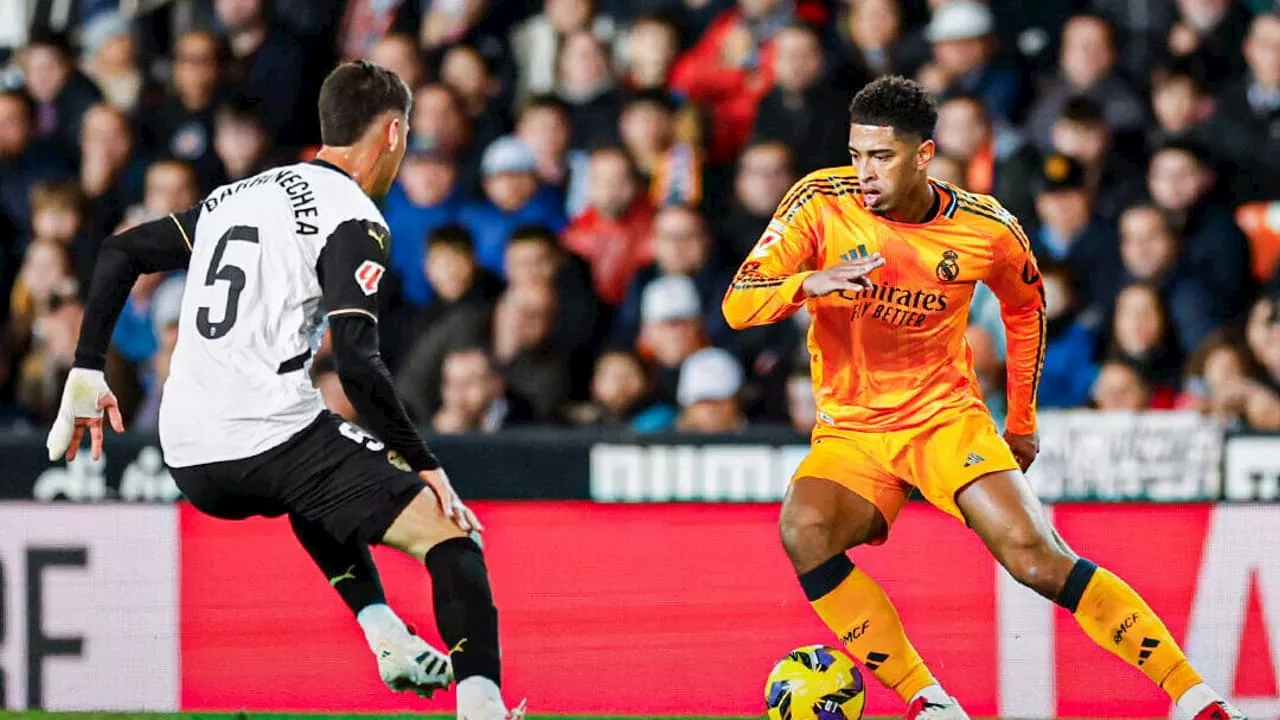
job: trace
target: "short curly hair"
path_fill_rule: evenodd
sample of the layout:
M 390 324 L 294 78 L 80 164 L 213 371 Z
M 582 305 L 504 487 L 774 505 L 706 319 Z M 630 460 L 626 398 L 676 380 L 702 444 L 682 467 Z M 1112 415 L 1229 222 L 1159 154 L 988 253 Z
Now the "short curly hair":
M 937 102 L 931 93 L 917 82 L 901 76 L 883 76 L 867 84 L 855 95 L 850 105 L 850 124 L 893 127 L 896 135 L 909 135 L 925 139 L 932 138 L 938 117 Z

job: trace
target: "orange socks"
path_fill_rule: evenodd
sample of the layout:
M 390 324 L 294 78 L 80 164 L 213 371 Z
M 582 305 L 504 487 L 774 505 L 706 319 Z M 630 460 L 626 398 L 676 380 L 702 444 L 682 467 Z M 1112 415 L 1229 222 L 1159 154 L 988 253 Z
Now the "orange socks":
M 1059 604 L 1071 611 L 1083 630 L 1094 642 L 1142 671 L 1176 701 L 1189 689 L 1202 681 L 1162 621 L 1139 595 L 1120 578 L 1082 558 L 1076 563 L 1058 600 Z
M 886 594 L 870 576 L 855 567 L 845 554 L 840 553 L 799 578 L 811 605 L 824 622 L 841 640 L 851 655 L 862 663 L 885 686 L 893 690 L 908 702 L 920 691 L 936 682 L 906 635 L 898 615 Z

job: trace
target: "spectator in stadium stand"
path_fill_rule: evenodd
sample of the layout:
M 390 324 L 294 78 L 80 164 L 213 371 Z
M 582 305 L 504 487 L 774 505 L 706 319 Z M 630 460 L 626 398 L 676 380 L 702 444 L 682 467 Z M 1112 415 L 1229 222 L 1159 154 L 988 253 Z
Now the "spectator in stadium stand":
M 994 18 L 988 6 L 975 0 L 954 0 L 936 8 L 924 34 L 932 47 L 932 60 L 920 69 L 916 78 L 927 88 L 940 95 L 961 92 L 973 93 L 981 97 L 992 116 L 1004 122 L 1017 122 L 1024 102 L 1024 82 L 1020 73 L 996 59 L 997 47 Z
M 730 164 L 749 137 L 759 102 L 768 93 L 773 81 L 774 37 L 795 20 L 818 23 L 825 19 L 825 9 L 821 3 L 804 0 L 739 0 L 737 7 L 718 16 L 693 47 L 678 59 L 672 71 L 671 82 L 673 89 L 691 101 L 707 107 L 711 118 L 708 151 L 710 164 L 723 166 Z
M 1110 346 L 1106 354 L 1106 360 L 1122 359 L 1139 370 L 1152 391 L 1151 407 L 1165 410 L 1174 406 L 1181 379 L 1182 364 L 1184 357 L 1177 345 L 1171 318 L 1156 288 L 1148 284 L 1136 283 L 1124 287 L 1117 296 L 1110 326 Z
M 131 121 L 123 112 L 102 102 L 85 113 L 81 129 L 79 174 L 81 188 L 90 203 L 89 233 L 100 240 L 113 232 L 129 207 L 142 199 L 148 165 L 146 159 L 137 147 Z
M 787 419 L 792 429 L 799 433 L 808 434 L 812 432 L 817 420 L 817 407 L 813 392 L 812 381 L 808 372 L 798 372 L 791 375 L 787 380 L 786 386 L 787 396 Z
M 515 135 L 527 144 L 535 156 L 537 178 L 544 185 L 555 189 L 566 197 L 566 215 L 572 219 L 582 210 L 574 206 L 574 198 L 568 195 L 576 173 L 585 173 L 587 161 L 585 151 L 571 151 L 569 145 L 572 131 L 567 106 L 554 95 L 539 95 L 529 99 L 521 109 L 515 127 Z M 584 191 L 587 184 L 581 183 Z
M 1167 45 L 1169 32 L 1177 17 L 1177 11 L 1173 2 L 1166 0 L 1093 0 L 1088 4 L 1090 9 L 1108 19 L 1117 30 L 1119 64 L 1130 78 L 1145 78 L 1152 67 L 1168 57 Z
M 557 95 L 568 106 L 572 131 L 570 146 L 576 149 L 588 149 L 598 144 L 616 141 L 618 122 L 623 97 L 615 81 L 607 48 L 599 38 L 587 31 L 578 31 L 564 38 L 557 55 Z
M 542 11 L 525 20 L 512 29 L 509 37 L 517 74 L 516 98 L 519 103 L 532 96 L 550 93 L 556 89 L 556 58 L 560 45 L 568 36 L 581 31 L 590 32 L 607 45 L 615 39 L 617 27 L 610 15 L 600 12 L 596 0 L 548 0 L 542 4 Z
M 1002 340 L 997 339 L 981 325 L 971 325 L 966 332 L 966 340 L 972 353 L 974 371 L 978 379 L 981 394 L 993 418 L 999 426 L 1003 426 L 1007 413 L 1006 390 L 1006 357 Z
M 848 163 L 848 126 L 847 109 L 850 95 L 834 87 L 825 71 L 821 39 L 816 28 L 796 23 L 779 32 L 774 40 L 773 67 L 774 85 L 759 105 L 752 136 L 754 140 L 779 140 L 792 149 L 798 173 L 802 175 L 820 169 Z
M 23 357 L 16 373 L 16 396 L 19 403 L 29 411 L 37 424 L 48 425 L 56 415 L 60 402 L 59 391 L 74 361 L 76 346 L 84 310 L 74 283 L 59 288 L 50 298 L 48 306 L 39 314 L 29 352 Z
M 477 258 L 483 267 L 501 273 L 504 248 L 512 233 L 523 225 L 543 225 L 559 233 L 566 226 L 562 199 L 555 188 L 544 185 L 538 179 L 536 157 L 525 142 L 513 136 L 505 136 L 495 141 L 485 150 L 481 165 L 484 200 L 467 203 L 459 210 L 458 221 L 470 230 L 475 240 Z
M 117 12 L 108 11 L 95 16 L 82 26 L 80 38 L 82 49 L 81 67 L 86 76 L 102 91 L 106 101 L 127 113 L 134 114 L 153 89 L 147 77 L 139 68 L 137 44 L 134 39 L 128 18 Z
M 665 155 L 675 143 L 676 106 L 668 94 L 659 90 L 647 89 L 635 92 L 628 97 L 623 106 L 619 123 L 619 134 L 622 142 L 635 163 L 641 186 L 651 191 Z
M 352 61 L 367 57 L 373 62 L 396 72 L 412 90 L 418 86 L 416 82 L 411 83 L 409 77 L 399 72 L 396 67 L 378 61 L 377 46 L 390 38 L 402 38 L 407 41 L 407 46 L 417 52 L 417 40 L 414 35 L 398 32 L 397 21 L 404 5 L 409 4 L 402 0 L 350 0 L 346 6 L 335 33 L 337 54 L 343 61 Z
M 533 420 L 528 408 L 520 399 L 507 393 L 503 378 L 495 368 L 486 350 L 476 347 L 451 351 L 444 360 L 440 407 L 431 417 L 430 426 L 433 431 L 441 434 L 492 433 L 509 426 L 529 423 Z
M 681 369 L 677 394 L 681 412 L 675 424 L 675 430 L 692 433 L 732 433 L 744 429 L 747 423 L 738 399 L 743 383 L 743 372 L 736 359 L 724 349 L 710 347 L 699 351 L 686 359 Z
M 648 91 L 658 92 L 666 96 L 670 95 L 669 83 L 672 70 L 680 49 L 679 30 L 674 22 L 664 16 L 646 15 L 637 18 L 631 22 L 622 41 L 623 47 L 621 66 L 621 84 L 633 94 Z
M 439 75 L 441 80 L 455 89 L 463 103 L 465 121 L 471 128 L 476 142 L 486 145 L 507 133 L 512 125 L 500 80 L 493 74 L 486 58 L 476 48 L 463 44 L 457 44 L 445 51 L 442 57 Z
M 93 235 L 89 232 L 86 200 L 75 182 L 68 180 L 49 183 L 42 183 L 34 187 L 31 194 L 32 216 L 32 236 L 35 241 L 51 240 L 67 248 L 72 253 L 77 280 L 82 288 L 86 288 L 91 277 L 101 237 Z
M 133 418 L 130 427 L 134 431 L 155 434 L 158 430 L 160 403 L 163 393 L 163 385 L 168 376 L 170 363 L 177 339 L 182 298 L 185 282 L 183 276 L 174 276 L 164 281 L 155 291 L 152 301 L 152 312 L 153 330 L 158 342 L 158 349 L 152 361 L 144 383 L 146 387 L 142 401 Z
M 1050 130 L 1053 151 L 1072 157 L 1086 168 L 1086 185 L 1091 191 L 1096 214 L 1113 222 L 1123 209 L 1145 197 L 1141 160 L 1132 159 L 1128 154 L 1129 146 L 1141 146 L 1141 140 L 1135 137 L 1123 148 L 1108 128 L 1100 107 L 1088 98 L 1078 97 L 1067 101 L 1060 115 L 1054 122 Z
M 1246 71 L 1241 49 L 1248 31 L 1249 13 L 1242 4 L 1233 0 L 1177 0 L 1178 17 L 1167 35 L 1167 53 L 1173 57 L 1188 60 L 1211 87 L 1216 87 L 1225 82 L 1239 77 Z
M 2 90 L 0 94 L 0 215 L 6 220 L 2 225 L 12 225 L 17 233 L 15 240 L 8 249 L 12 251 L 19 250 L 29 236 L 31 215 L 30 210 L 30 191 L 38 183 L 74 175 L 75 166 L 63 147 L 52 142 L 34 137 L 34 108 L 29 97 L 22 90 Z
M 1045 296 L 1046 323 L 1044 361 L 1038 395 L 1039 408 L 1074 408 L 1088 403 L 1090 392 L 1100 370 L 1094 360 L 1099 340 L 1096 325 L 1097 320 L 1079 304 L 1073 278 L 1064 266 L 1051 262 L 1041 262 L 1040 267 Z
M 67 146 L 73 145 L 79 136 L 82 118 L 87 109 L 103 99 L 99 88 L 73 65 L 66 37 L 44 30 L 35 30 L 29 35 L 26 47 L 19 52 L 18 57 L 26 90 L 35 102 L 35 132 L 37 136 Z
M 1219 141 L 1213 137 L 1210 121 L 1214 111 L 1214 101 L 1203 82 L 1186 63 L 1177 63 L 1157 68 L 1151 72 L 1151 113 L 1155 122 L 1147 129 L 1145 149 L 1149 153 L 1169 142 L 1183 141 L 1196 143 L 1209 148 Z
M 1152 393 L 1150 385 L 1143 377 L 1140 371 L 1133 363 L 1120 359 L 1106 361 L 1102 366 L 1091 392 L 1093 408 L 1102 411 L 1138 412 L 1152 409 L 1151 402 Z
M 652 261 L 654 256 L 651 233 L 655 210 L 639 184 L 634 165 L 625 150 L 616 146 L 606 146 L 592 152 L 587 175 L 589 202 L 587 210 L 574 220 L 561 236 L 565 247 L 589 263 L 596 294 L 609 305 L 617 305 L 622 301 L 627 287 L 639 269 Z
M 167 89 L 158 107 L 141 117 L 143 139 L 152 152 L 191 162 L 196 169 L 202 188 L 211 189 L 220 181 L 222 170 L 214 150 L 213 137 L 215 114 L 225 94 L 221 85 L 222 67 L 227 55 L 226 47 L 216 35 L 204 30 L 192 30 L 182 34 L 176 42 L 173 54 L 171 86 Z
M 944 98 L 939 104 L 938 117 L 934 138 L 940 152 L 954 157 L 964 165 L 963 181 L 957 183 L 966 190 L 995 196 L 1007 210 L 1025 224 L 1033 223 L 1035 217 L 1034 180 L 1038 173 L 1038 155 L 1017 133 L 1005 126 L 997 127 L 991 122 L 981 97 L 974 94 L 961 93 Z
M 315 99 L 318 95 L 318 84 L 304 74 L 306 59 L 299 43 L 269 19 L 269 7 L 261 0 L 214 0 L 215 17 L 225 35 L 231 53 L 227 76 L 233 93 L 260 103 L 263 116 L 275 145 L 285 147 L 300 147 L 318 142 L 318 118 L 315 112 L 303 109 L 315 107 Z
M 624 350 L 610 350 L 600 356 L 591 375 L 589 401 L 571 408 L 568 416 L 571 423 L 578 426 L 625 427 L 630 425 L 638 410 L 642 410 L 649 386 L 643 362 L 632 353 Z
M 509 288 L 515 289 L 546 285 L 554 287 L 559 301 L 550 340 L 551 345 L 568 354 L 572 396 L 580 398 L 586 395 L 597 348 L 607 327 L 604 310 L 593 291 L 589 266 L 579 257 L 563 249 L 557 236 L 548 229 L 538 226 L 526 226 L 516 230 L 504 253 L 504 268 Z
M 1119 221 L 1122 268 L 1121 287 L 1136 282 L 1148 283 L 1159 290 L 1163 302 L 1169 311 L 1178 344 L 1184 354 L 1190 355 L 1225 318 L 1203 283 L 1186 264 L 1179 239 L 1173 233 L 1166 218 L 1159 208 L 1150 204 L 1138 204 L 1123 212 Z
M 425 246 L 425 255 L 422 263 L 414 271 L 414 283 L 425 281 L 430 289 L 430 299 L 422 305 L 407 304 L 392 306 L 385 329 L 380 330 L 383 350 L 393 371 L 399 367 L 400 360 L 416 340 L 453 315 L 475 311 L 488 314 L 504 289 L 503 281 L 496 273 L 478 265 L 474 251 L 474 243 L 470 232 L 460 225 L 448 224 L 434 228 L 425 234 L 419 246 Z M 403 282 L 408 287 L 407 277 Z
M 402 33 L 389 33 L 376 39 L 368 53 L 368 59 L 373 63 L 391 70 L 411 89 L 416 89 L 423 83 L 425 71 L 422 58 L 412 36 Z M 365 54 L 361 54 L 349 59 L 358 59 Z
M 832 76 L 834 85 L 841 91 L 850 96 L 868 82 L 882 75 L 897 74 L 912 78 L 929 56 L 931 50 L 920 34 L 903 35 L 904 21 L 901 3 L 897 0 L 862 0 L 843 4 L 836 22 L 829 26 L 828 50 L 834 61 Z
M 641 325 L 637 348 L 640 355 L 651 363 L 655 385 L 655 399 L 674 408 L 680 368 L 686 358 L 709 344 L 702 328 L 704 311 L 696 286 L 691 279 L 681 275 L 667 275 L 655 279 L 644 288 L 641 304 Z
M 1213 200 L 1211 193 L 1215 185 L 1216 175 L 1204 150 L 1190 143 L 1168 143 L 1155 152 L 1148 166 L 1147 185 L 1151 200 L 1165 212 L 1175 233 L 1181 235 L 1187 264 L 1197 269 L 1208 290 L 1214 293 L 1224 318 L 1243 317 L 1254 291 L 1248 242 L 1227 208 Z
M 1231 331 L 1223 329 L 1210 335 L 1188 362 L 1183 392 L 1178 401 L 1178 408 L 1197 410 L 1226 423 L 1229 429 L 1242 429 L 1250 424 L 1261 430 L 1280 430 L 1280 394 L 1266 385 L 1266 371 L 1253 356 L 1241 338 Z
M 940 153 L 936 153 L 929 165 L 928 175 L 938 180 L 952 184 L 961 189 L 967 189 L 966 166 L 964 162 L 956 156 Z
M 1217 98 L 1217 113 L 1215 119 L 1220 130 L 1219 137 L 1231 139 L 1226 149 L 1235 166 L 1236 173 L 1230 176 L 1232 197 L 1240 201 L 1276 199 L 1280 185 L 1280 9 L 1256 16 L 1244 45 L 1244 54 L 1249 72 L 1243 78 L 1228 85 Z
M 458 170 L 457 182 L 462 190 L 468 194 L 480 191 L 480 166 L 485 146 L 477 143 L 470 127 L 465 121 L 464 104 L 458 93 L 449 85 L 442 83 L 430 83 L 417 89 L 410 118 L 411 136 L 410 142 L 421 148 L 427 148 L 447 154 L 453 157 Z
M 651 242 L 654 262 L 638 270 L 632 278 L 625 296 L 614 317 L 610 345 L 614 347 L 629 347 L 634 345 L 640 333 L 643 298 L 649 284 L 659 277 L 677 275 L 690 278 L 696 286 L 701 307 L 707 309 L 702 322 L 702 330 L 712 342 L 722 344 L 735 340 L 720 310 L 720 300 L 732 279 L 733 272 L 715 256 L 709 231 L 703 218 L 694 210 L 677 206 L 669 206 L 658 211 L 654 218 Z
M 728 213 L 716 222 L 718 261 L 725 266 L 736 267 L 755 246 L 784 195 L 798 177 L 789 148 L 783 143 L 772 141 L 758 141 L 748 145 L 739 158 Z
M 5 325 L 3 343 L 7 355 L 5 365 L 9 373 L 15 373 L 21 368 L 24 357 L 36 343 L 35 331 L 38 325 L 52 310 L 56 297 L 73 295 L 78 291 L 72 260 L 66 246 L 51 240 L 35 240 L 26 246 L 22 261 L 8 300 L 9 310 Z
M 215 117 L 213 145 L 222 170 L 219 184 L 230 183 L 245 179 L 273 167 L 291 162 L 292 158 L 273 151 L 268 129 L 257 104 L 238 98 L 233 98 L 218 109 Z
M 1052 127 L 1069 101 L 1077 97 L 1087 97 L 1099 106 L 1106 124 L 1113 135 L 1125 136 L 1141 130 L 1146 120 L 1146 110 L 1142 99 L 1116 69 L 1115 40 L 1111 26 L 1102 17 L 1095 15 L 1078 15 L 1071 18 L 1062 29 L 1058 76 L 1049 80 L 1028 112 L 1027 129 L 1032 142 L 1044 153 L 1052 149 Z
M 1085 184 L 1085 168 L 1066 155 L 1051 154 L 1042 161 L 1039 175 L 1034 181 L 1038 226 L 1027 231 L 1037 258 L 1064 263 L 1079 286 L 1084 307 L 1104 306 L 1110 299 L 1105 293 L 1115 288 L 1114 275 L 1119 266 L 1118 239 L 1112 226 L 1094 212 L 1092 196 Z
M 451 315 L 420 338 L 401 368 L 396 382 L 408 407 L 420 418 L 430 417 L 439 402 L 439 385 L 444 358 L 453 350 L 475 346 L 488 349 L 492 366 L 504 379 L 508 394 L 521 400 L 537 422 L 556 422 L 569 397 L 568 361 L 550 342 L 558 301 L 553 287 L 543 285 L 507 289 L 491 310 L 471 306 Z
M 458 171 L 453 154 L 442 147 L 428 145 L 430 137 L 416 136 L 411 138 L 397 178 L 382 203 L 382 210 L 392 237 L 389 263 L 399 280 L 401 298 L 413 307 L 423 307 L 431 301 L 433 291 L 423 271 L 427 238 L 437 229 L 457 222 L 459 212 L 468 199 L 467 194 L 458 181 Z

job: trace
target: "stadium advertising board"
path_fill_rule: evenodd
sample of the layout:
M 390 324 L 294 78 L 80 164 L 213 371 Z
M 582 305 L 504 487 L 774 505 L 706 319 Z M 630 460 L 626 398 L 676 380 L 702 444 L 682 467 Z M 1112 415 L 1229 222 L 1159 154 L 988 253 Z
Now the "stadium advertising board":
M 0 679 L 5 707 L 283 711 L 446 711 L 451 697 L 428 702 L 387 692 L 350 614 L 294 540 L 286 520 L 217 521 L 184 506 L 142 506 L 117 503 L 53 507 L 28 502 L 0 504 Z M 485 543 L 503 630 L 506 685 L 513 697 L 528 696 L 540 713 L 751 715 L 761 713 L 763 679 L 776 659 L 798 644 L 835 641 L 809 610 L 776 541 L 776 505 L 757 503 L 622 503 L 505 501 L 474 504 L 490 529 Z M 854 559 L 888 588 L 916 645 L 975 717 L 1167 717 L 1169 702 L 1139 674 L 1087 640 L 1067 613 L 1013 582 L 962 525 L 921 503 L 906 508 L 886 546 L 854 552 Z M 1074 549 L 1122 575 L 1140 589 L 1209 680 L 1255 718 L 1280 714 L 1280 510 L 1276 504 L 1091 504 L 1053 506 L 1054 520 Z M 376 552 L 391 604 L 433 640 L 429 580 L 419 564 L 382 550 Z M 872 716 L 901 713 L 897 699 L 873 684 L 867 710 Z
M 39 707 L 55 710 L 163 710 L 175 708 L 179 698 L 177 510 L 172 506 L 95 505 L 55 507 L 28 502 L 0 502 L 0 707 Z
M 1225 449 L 1224 476 L 1224 495 L 1227 500 L 1238 501 L 1280 501 L 1280 436 L 1242 436 L 1228 437 Z

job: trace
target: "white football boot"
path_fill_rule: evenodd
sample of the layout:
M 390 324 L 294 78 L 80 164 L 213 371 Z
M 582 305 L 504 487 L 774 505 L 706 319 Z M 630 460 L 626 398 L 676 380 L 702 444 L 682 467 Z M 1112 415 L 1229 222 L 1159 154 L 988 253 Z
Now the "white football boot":
M 395 692 L 411 691 L 428 699 L 436 690 L 447 689 L 454 679 L 450 658 L 416 635 L 409 635 L 407 640 L 399 642 L 384 640 L 379 642 L 376 652 L 380 675 L 385 684 Z
M 923 697 L 916 697 L 908 708 L 904 720 L 970 720 L 968 715 L 954 698 L 949 698 L 945 700 L 927 699 Z

